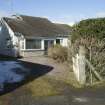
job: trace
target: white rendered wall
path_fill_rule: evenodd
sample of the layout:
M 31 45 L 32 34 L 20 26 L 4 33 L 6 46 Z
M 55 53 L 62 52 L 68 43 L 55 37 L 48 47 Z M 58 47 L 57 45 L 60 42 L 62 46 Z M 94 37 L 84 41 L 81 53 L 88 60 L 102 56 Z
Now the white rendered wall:
M 7 42 L 8 40 L 6 39 L 11 38 L 12 44 L 14 46 L 18 43 L 18 39 L 14 34 L 14 33 L 10 28 L 6 22 L 2 19 L 1 21 L 2 21 L 1 29 L 0 34 L 0 54 L 2 54 L 12 56 L 16 56 L 16 53 L 15 48 L 8 48 L 7 46 Z
M 68 45 L 68 38 L 62 38 L 62 42 L 61 45 L 65 47 L 69 46 Z
M 17 45 L 18 41 L 18 39 L 14 34 L 14 33 L 5 21 L 5 24 L 7 28 L 8 32 L 6 34 L 12 38 L 13 44 L 14 46 Z
M 44 40 L 42 38 L 41 43 L 41 50 L 44 50 Z
M 66 47 L 68 46 L 68 38 L 60 37 L 56 38 L 59 39 L 60 39 L 60 45 Z M 55 39 L 55 41 L 56 41 L 56 40 Z M 55 44 L 56 44 L 56 43 L 55 42 Z

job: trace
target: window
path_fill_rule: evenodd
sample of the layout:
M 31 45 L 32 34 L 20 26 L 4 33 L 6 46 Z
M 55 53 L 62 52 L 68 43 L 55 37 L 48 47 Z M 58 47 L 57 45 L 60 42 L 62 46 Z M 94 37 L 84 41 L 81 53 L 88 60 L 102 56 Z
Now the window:
M 63 40 L 64 39 L 56 39 L 56 44 L 61 44 Z
M 26 49 L 41 49 L 41 40 L 39 39 L 26 39 Z

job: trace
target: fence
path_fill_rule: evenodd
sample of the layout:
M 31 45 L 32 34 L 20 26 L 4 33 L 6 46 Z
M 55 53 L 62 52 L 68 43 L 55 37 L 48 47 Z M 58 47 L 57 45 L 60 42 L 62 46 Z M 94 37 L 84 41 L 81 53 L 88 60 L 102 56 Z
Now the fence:
M 85 52 L 83 48 L 84 47 L 80 47 L 79 54 L 76 54 L 76 56 L 72 58 L 73 64 L 73 70 L 77 80 L 80 84 L 85 84 L 86 80 L 85 67 L 85 63 L 86 65 L 85 60 Z
M 83 85 L 84 84 L 86 84 L 86 74 L 87 76 L 86 72 L 86 68 L 85 68 L 87 64 L 88 66 L 89 67 L 91 72 L 89 73 L 91 73 L 90 76 L 91 80 L 90 78 L 92 84 L 92 74 L 94 74 L 94 75 L 99 81 L 103 81 L 103 80 L 99 73 L 95 70 L 94 66 L 90 63 L 88 59 L 85 58 L 85 51 L 84 47 L 80 46 L 79 51 L 78 55 L 77 53 L 75 57 L 72 57 L 73 65 L 73 70 L 75 75 L 78 82 Z

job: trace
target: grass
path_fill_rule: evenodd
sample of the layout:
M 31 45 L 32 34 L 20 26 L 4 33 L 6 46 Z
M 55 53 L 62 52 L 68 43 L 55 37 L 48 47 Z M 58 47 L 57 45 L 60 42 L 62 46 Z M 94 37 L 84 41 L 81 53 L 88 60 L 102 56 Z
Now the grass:
M 17 89 L 9 93 L 2 96 L 0 96 L 0 105 L 27 105 L 27 103 L 31 103 L 32 102 L 36 99 L 41 97 L 45 97 L 50 96 L 58 95 L 60 94 L 62 89 L 59 88 L 63 88 L 59 86 L 58 82 L 54 85 L 50 83 L 49 79 L 51 79 L 45 76 L 43 76 L 39 78 L 34 80 L 29 83 L 24 85 L 21 87 L 20 87 Z
M 48 96 L 55 95 L 59 94 L 59 93 L 58 89 L 57 89 L 51 85 L 51 84 L 48 80 L 48 78 L 44 77 L 40 78 L 39 78 L 32 82 L 27 85 L 27 88 L 31 90 L 32 94 L 32 96 L 36 96 L 34 97 L 39 96 Z
M 65 75 L 61 77 L 63 78 L 56 78 L 54 79 L 59 80 L 66 84 L 70 87 L 73 86 L 71 87 L 77 88 L 81 88 L 82 87 L 77 81 L 75 77 L 73 72 L 69 71 L 68 73 L 64 74 Z
M 69 85 L 74 87 L 75 88 L 81 88 L 81 86 L 77 81 L 75 77 L 73 72 L 69 72 L 65 79 L 62 80 Z

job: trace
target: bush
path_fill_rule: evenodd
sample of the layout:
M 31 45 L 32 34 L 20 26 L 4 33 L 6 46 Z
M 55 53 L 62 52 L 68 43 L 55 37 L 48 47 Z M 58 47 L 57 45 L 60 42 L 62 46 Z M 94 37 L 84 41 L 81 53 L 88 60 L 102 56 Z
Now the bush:
M 72 34 L 71 32 L 72 36 L 72 42 L 74 42 L 78 39 L 81 38 L 85 38 L 83 39 L 90 37 L 90 38 L 94 38 L 100 40 L 104 39 L 105 37 L 105 18 L 98 18 L 94 19 L 89 19 L 80 21 L 78 24 L 74 25 L 72 29 Z
M 81 45 L 85 47 L 86 51 L 86 57 L 91 63 L 95 68 L 100 75 L 104 78 L 105 78 L 105 18 L 100 18 L 98 19 L 90 19 L 84 20 L 74 26 L 72 31 L 72 35 L 71 39 L 72 43 L 71 45 L 73 46 L 69 46 L 73 49 L 68 51 L 72 53 L 72 57 L 73 56 L 77 53 L 78 53 L 79 46 Z
M 65 47 L 60 46 L 62 45 L 54 45 L 54 46 L 48 49 L 48 56 L 54 59 L 55 60 L 59 61 L 57 62 L 62 62 L 67 61 L 67 48 Z

